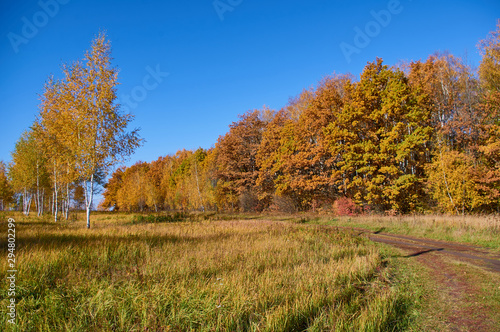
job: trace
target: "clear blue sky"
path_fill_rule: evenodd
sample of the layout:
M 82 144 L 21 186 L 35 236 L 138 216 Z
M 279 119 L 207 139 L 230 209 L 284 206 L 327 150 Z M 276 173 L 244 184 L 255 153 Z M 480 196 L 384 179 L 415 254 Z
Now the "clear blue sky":
M 284 106 L 289 98 L 314 85 L 324 76 L 334 72 L 359 74 L 367 62 L 381 56 L 387 64 L 395 64 L 400 60 L 423 60 L 436 51 L 448 51 L 459 56 L 466 55 L 472 64 L 478 65 L 480 59 L 476 44 L 493 30 L 500 15 L 500 0 L 459 1 L 402 0 L 398 1 L 336 1 L 330 0 L 288 1 L 238 0 L 143 1 L 49 0 L 36 1 L 1 0 L 0 5 L 0 24 L 2 33 L 0 45 L 0 102 L 1 108 L 0 159 L 8 162 L 16 140 L 35 118 L 44 82 L 50 74 L 61 77 L 60 64 L 82 58 L 94 36 L 101 30 L 106 30 L 112 43 L 114 63 L 119 69 L 119 96 L 135 93 L 131 110 L 136 117 L 131 126 L 141 128 L 141 136 L 148 141 L 131 157 L 130 164 L 138 160 L 151 161 L 181 149 L 209 148 L 226 132 L 230 123 L 237 120 L 237 115 L 264 105 L 277 109 Z M 348 61 L 341 47 L 348 44 L 357 48 Z M 170 73 L 155 82 L 148 72 L 157 70 Z M 369 40 L 355 39 L 357 28 L 369 31 Z M 377 12 L 392 10 L 390 17 L 381 14 L 382 23 L 377 23 L 371 11 Z M 150 90 L 144 90 L 144 81 Z

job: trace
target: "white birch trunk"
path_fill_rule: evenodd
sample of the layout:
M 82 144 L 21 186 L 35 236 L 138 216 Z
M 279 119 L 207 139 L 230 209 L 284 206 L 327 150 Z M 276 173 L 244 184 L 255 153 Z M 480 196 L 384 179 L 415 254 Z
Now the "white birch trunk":
M 26 215 L 26 204 L 27 206 L 26 201 L 26 188 L 24 188 L 23 195 L 23 214 Z
M 58 198 L 57 181 L 57 175 L 56 166 L 54 162 L 54 222 L 57 222 L 58 220 Z
M 45 190 L 43 187 L 40 201 L 40 215 L 43 215 L 44 211 L 44 206 L 45 200 L 44 202 L 45 194 Z
M 203 212 L 205 212 L 205 208 L 203 204 L 202 194 L 201 193 L 199 183 L 197 167 L 197 163 L 195 159 L 195 169 L 196 181 L 198 194 L 201 206 Z
M 30 209 L 32 196 L 30 192 L 25 188 L 24 187 L 23 202 L 23 214 L 27 216 L 29 216 Z
M 90 229 L 90 212 L 92 205 L 93 201 L 94 183 L 94 175 L 91 175 L 90 180 L 87 184 L 87 182 L 84 183 L 85 195 L 86 215 L 87 225 L 87 229 Z
M 27 208 L 27 214 L 25 215 L 29 216 L 31 206 L 32 196 L 31 198 L 31 194 L 30 192 L 29 196 Z
M 41 211 L 40 206 L 41 205 L 40 198 L 39 178 L 39 165 L 37 160 L 36 168 L 37 172 L 37 176 L 36 183 L 37 181 L 36 198 L 37 215 L 38 217 L 41 215 Z
M 64 207 L 64 211 L 65 219 L 67 220 L 69 219 L 69 215 L 70 199 L 70 195 L 69 184 L 67 184 L 66 187 L 66 199 Z

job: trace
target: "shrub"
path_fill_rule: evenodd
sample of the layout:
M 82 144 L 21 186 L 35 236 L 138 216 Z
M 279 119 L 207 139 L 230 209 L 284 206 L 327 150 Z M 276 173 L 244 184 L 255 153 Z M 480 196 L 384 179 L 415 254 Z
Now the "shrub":
M 247 190 L 246 189 L 239 197 L 240 204 L 240 208 L 241 212 L 253 212 L 260 211 L 262 210 L 258 197 L 253 191 Z
M 170 215 L 157 215 L 151 214 L 146 216 L 142 215 L 135 215 L 132 220 L 133 225 L 134 224 L 143 223 L 162 223 L 179 222 L 184 221 L 190 218 L 189 214 L 178 212 L 174 213 L 176 214 Z
M 291 214 L 297 212 L 297 206 L 294 201 L 291 197 L 275 195 L 273 197 L 271 206 L 269 208 L 270 211 L 277 212 L 282 212 Z
M 346 197 L 342 197 L 342 198 L 337 199 L 334 204 L 334 210 L 337 215 L 342 216 L 354 216 L 362 213 L 362 209 L 358 206 L 356 205 L 352 199 Z

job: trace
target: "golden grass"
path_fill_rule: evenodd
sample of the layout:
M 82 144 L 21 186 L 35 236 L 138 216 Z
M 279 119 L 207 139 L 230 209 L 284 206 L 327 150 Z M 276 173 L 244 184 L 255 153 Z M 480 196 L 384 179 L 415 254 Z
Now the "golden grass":
M 362 215 L 353 217 L 341 216 L 324 216 L 315 220 L 315 223 L 322 224 L 364 228 L 391 233 L 401 234 L 449 241 L 469 243 L 479 245 L 496 249 L 500 249 L 500 215 L 472 216 L 436 215 L 412 215 L 392 216 L 370 215 Z
M 93 228 L 86 231 L 82 221 L 56 224 L 17 216 L 17 269 L 17 330 L 22 331 L 200 331 L 299 331 L 304 330 L 373 331 L 399 329 L 408 324 L 408 303 L 413 302 L 395 281 L 393 271 L 375 245 L 363 238 L 327 227 L 295 224 L 276 221 L 247 220 L 130 225 L 131 215 L 95 215 Z M 5 310 L 7 302 L 6 289 L 2 288 L 0 326 L 8 328 Z M 1 276 L 4 281 L 7 268 L 5 238 L 2 238 Z M 1 223 L 2 234 L 6 234 L 6 224 Z

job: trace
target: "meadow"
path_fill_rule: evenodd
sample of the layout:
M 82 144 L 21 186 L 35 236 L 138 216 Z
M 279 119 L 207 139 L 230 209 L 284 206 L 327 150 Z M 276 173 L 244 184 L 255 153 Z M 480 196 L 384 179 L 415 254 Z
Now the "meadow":
M 207 220 L 160 223 L 136 222 L 132 214 L 93 214 L 93 229 L 84 229 L 84 215 L 74 216 L 73 220 L 56 223 L 43 219 L 16 214 L 16 252 L 18 275 L 16 282 L 17 324 L 13 329 L 7 321 L 6 308 L 8 299 L 6 287 L 0 287 L 0 325 L 2 330 L 27 331 L 251 331 L 379 331 L 404 330 L 411 324 L 419 301 L 419 292 L 400 267 L 392 263 L 392 252 L 354 233 L 326 226 L 276 220 Z M 7 268 L 6 236 L 2 236 L 2 255 L 0 277 L 5 281 Z M 7 234 L 6 222 L 0 225 L 2 234 Z

